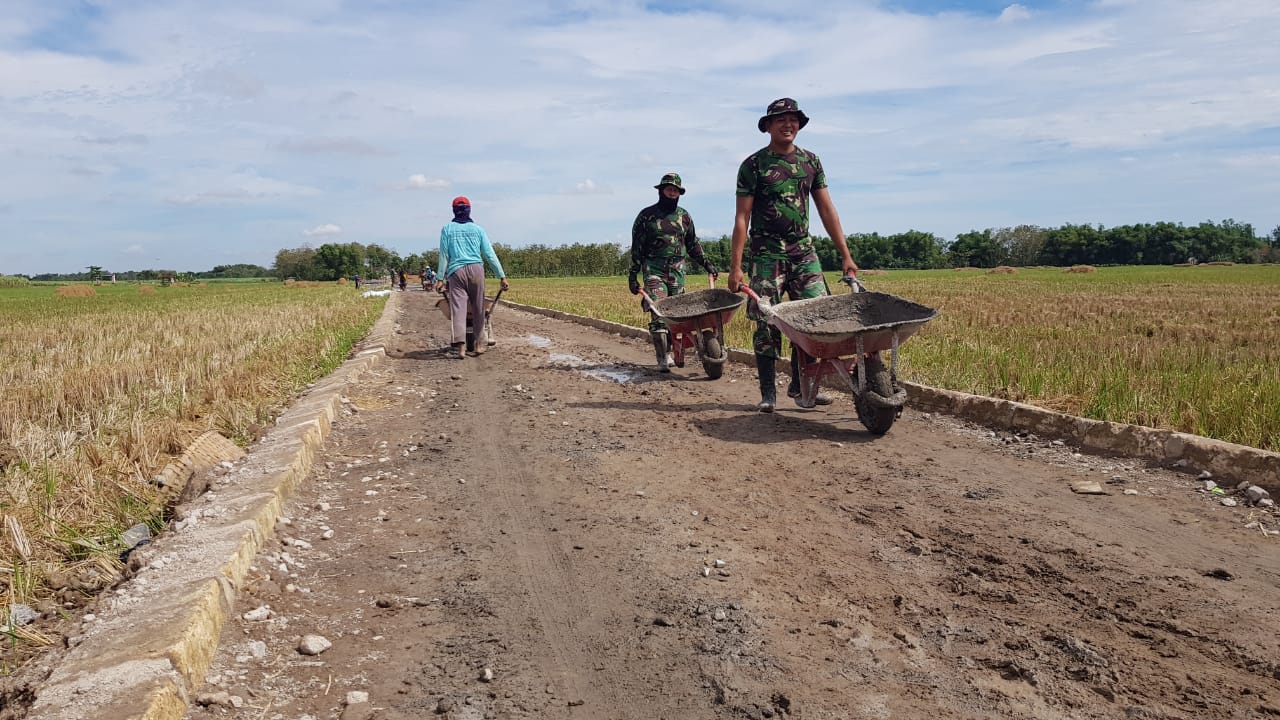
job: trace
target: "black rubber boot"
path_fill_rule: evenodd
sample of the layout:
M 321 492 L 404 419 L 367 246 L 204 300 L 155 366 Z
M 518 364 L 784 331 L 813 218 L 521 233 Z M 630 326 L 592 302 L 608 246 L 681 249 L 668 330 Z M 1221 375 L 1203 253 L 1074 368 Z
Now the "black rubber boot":
M 670 357 L 666 348 L 666 344 L 667 335 L 666 331 L 651 331 L 652 340 L 654 345 L 657 364 L 658 372 L 666 373 L 670 372 Z
M 776 362 L 774 358 L 756 354 L 755 358 L 759 381 L 759 385 L 762 399 L 757 407 L 760 412 L 772 413 L 776 406 Z

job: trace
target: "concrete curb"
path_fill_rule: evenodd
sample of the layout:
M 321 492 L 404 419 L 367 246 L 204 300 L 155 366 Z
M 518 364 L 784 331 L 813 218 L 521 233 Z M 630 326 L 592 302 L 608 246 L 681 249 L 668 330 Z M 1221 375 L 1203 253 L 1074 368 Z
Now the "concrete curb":
M 314 455 L 322 445 L 339 410 L 343 389 L 386 357 L 385 347 L 391 337 L 400 301 L 392 293 L 382 315 L 348 361 L 316 384 L 276 420 L 276 425 L 213 490 L 190 505 L 185 519 L 142 551 L 149 562 L 113 595 L 105 597 L 100 618 L 82 625 L 82 634 L 68 638 L 71 649 L 38 691 L 27 720 L 115 720 L 120 719 L 181 720 L 212 661 L 224 621 L 234 605 L 236 593 L 263 543 L 272 537 L 285 502 L 309 473 Z M 219 452 L 216 441 L 206 440 L 199 449 L 165 470 L 178 480 Z
M 1135 425 L 1087 419 L 1011 401 L 934 388 L 902 381 L 908 392 L 909 403 L 915 408 L 952 415 L 996 429 L 1027 432 L 1064 441 L 1094 454 L 1141 458 L 1153 464 L 1166 466 L 1185 461 L 1184 466 L 1196 472 L 1208 470 L 1220 484 L 1232 486 L 1246 480 L 1267 490 L 1272 496 L 1280 496 L 1280 454 L 1190 434 Z M 576 323 L 623 336 L 648 340 L 649 331 L 617 323 L 513 302 L 507 304 L 523 311 Z M 729 348 L 728 353 L 730 362 L 755 367 L 754 353 Z M 778 372 L 790 375 L 790 362 L 780 359 L 777 365 Z

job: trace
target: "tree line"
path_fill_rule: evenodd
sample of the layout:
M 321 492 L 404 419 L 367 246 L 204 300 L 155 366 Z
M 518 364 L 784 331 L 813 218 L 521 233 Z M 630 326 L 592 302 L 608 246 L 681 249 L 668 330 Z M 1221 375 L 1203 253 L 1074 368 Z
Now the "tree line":
M 895 234 L 855 233 L 845 239 L 856 262 L 864 269 L 934 269 L 958 267 L 1034 266 L 1175 264 L 1191 262 L 1280 263 L 1280 225 L 1265 238 L 1256 236 L 1251 225 L 1228 219 L 1219 223 L 1205 222 L 1192 226 L 1165 222 L 1108 227 L 1069 224 L 1054 228 L 1026 225 L 962 233 L 949 242 L 931 233 L 913 230 Z M 439 256 L 434 249 L 403 258 L 379 246 L 350 243 L 280 250 L 274 268 L 277 277 L 332 281 L 340 277 L 388 275 L 402 268 L 411 274 L 436 265 Z M 617 244 L 574 244 L 554 247 L 538 244 L 518 248 L 493 244 L 507 274 L 520 277 L 624 275 L 630 267 L 630 250 Z M 728 269 L 731 246 L 730 237 L 702 241 L 704 251 L 717 268 Z M 825 270 L 838 270 L 841 262 L 831 239 L 817 236 L 814 248 Z
M 1251 225 L 1228 219 L 1221 222 L 1132 224 L 1113 227 L 1069 224 L 1053 228 L 1023 225 L 962 233 L 949 242 L 931 233 L 913 230 L 890 235 L 855 233 L 845 239 L 856 262 L 864 269 L 934 269 L 958 267 L 1034 266 L 1178 264 L 1191 262 L 1280 263 L 1280 225 L 1264 238 L 1256 235 Z M 251 264 L 220 265 L 207 272 L 183 273 L 161 270 L 111 272 L 93 265 L 84 273 L 36 275 L 31 280 L 97 280 L 140 281 L 173 278 L 181 281 L 227 278 L 266 278 L 328 281 L 359 276 L 368 279 L 391 276 L 400 270 L 412 275 L 437 264 L 439 254 L 435 249 L 403 256 L 380 245 L 349 242 L 278 250 L 271 269 Z M 508 274 L 518 277 L 625 275 L 630 266 L 630 249 L 610 243 L 551 246 L 539 244 L 516 248 L 497 243 L 493 245 Z M 704 251 L 715 266 L 727 270 L 730 253 L 730 237 L 702 241 Z M 838 270 L 841 262 L 831 239 L 817 236 L 814 247 L 825 270 Z

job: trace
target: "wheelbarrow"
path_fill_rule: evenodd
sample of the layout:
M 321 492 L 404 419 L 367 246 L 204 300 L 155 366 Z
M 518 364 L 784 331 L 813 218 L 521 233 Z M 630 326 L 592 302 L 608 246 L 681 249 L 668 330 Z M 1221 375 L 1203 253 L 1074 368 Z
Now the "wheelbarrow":
M 492 330 L 491 319 L 493 308 L 497 305 L 504 290 L 501 287 L 494 297 L 485 297 L 483 325 L 487 346 L 492 346 L 497 343 Z M 472 313 L 468 310 L 466 329 L 466 350 L 474 353 L 475 347 L 474 317 Z M 451 321 L 451 312 L 447 296 L 436 301 L 436 306 L 442 313 L 446 319 Z
M 766 321 L 781 331 L 796 349 L 799 361 L 800 406 L 815 406 L 820 381 L 827 376 L 839 377 L 852 393 L 859 421 L 874 435 L 886 434 L 901 413 L 906 400 L 906 390 L 899 386 L 896 370 L 899 347 L 925 324 L 939 315 L 936 310 L 890 294 L 866 291 L 854 275 L 846 275 L 842 281 L 850 286 L 850 293 L 774 304 L 760 298 L 745 284 L 740 288 L 755 301 Z M 887 369 L 880 354 L 889 350 L 890 360 Z
M 685 351 L 691 348 L 695 351 L 708 378 L 713 380 L 721 378 L 728 355 L 725 349 L 724 326 L 745 301 L 744 297 L 730 291 L 714 287 L 714 278 L 709 277 L 711 287 L 655 300 L 642 289 L 640 293 L 647 303 L 649 311 L 667 324 L 667 331 L 657 331 L 662 347 L 654 346 L 659 357 L 665 357 L 668 352 L 672 353 L 676 367 L 683 368 L 685 364 Z

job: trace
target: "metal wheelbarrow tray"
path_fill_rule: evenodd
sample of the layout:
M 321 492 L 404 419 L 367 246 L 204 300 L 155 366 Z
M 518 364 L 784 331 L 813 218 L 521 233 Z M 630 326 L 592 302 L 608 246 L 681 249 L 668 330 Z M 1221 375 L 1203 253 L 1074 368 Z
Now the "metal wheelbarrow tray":
M 657 314 L 675 331 L 694 331 L 704 329 L 715 329 L 718 323 L 722 324 L 727 322 L 746 299 L 741 295 L 719 288 L 708 288 L 659 299 L 653 304 Z
M 891 294 L 876 292 L 857 292 L 782 303 L 771 306 L 773 323 L 796 345 L 814 358 L 838 358 L 852 355 L 893 350 L 938 314 L 936 310 Z

